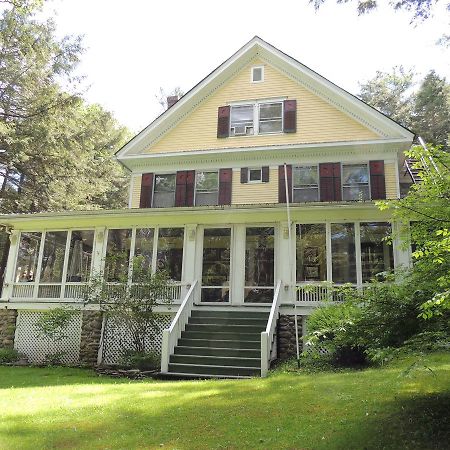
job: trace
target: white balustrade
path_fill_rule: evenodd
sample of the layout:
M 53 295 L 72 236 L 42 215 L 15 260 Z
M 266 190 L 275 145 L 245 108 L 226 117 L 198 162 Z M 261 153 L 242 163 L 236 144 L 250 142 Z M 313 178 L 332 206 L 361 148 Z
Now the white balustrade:
M 12 292 L 12 298 L 33 298 L 34 284 L 30 283 L 32 284 L 16 283 L 18 284 L 14 284 Z
M 270 365 L 271 357 L 272 345 L 274 340 L 275 332 L 277 324 L 278 315 L 280 304 L 280 300 L 281 280 L 279 280 L 276 287 L 267 325 L 265 331 L 261 332 L 261 376 L 264 377 L 266 376 Z
M 187 323 L 191 314 L 194 304 L 197 281 L 194 281 L 190 287 L 178 310 L 178 311 L 169 329 L 163 330 L 161 365 L 161 373 L 168 373 L 169 363 L 169 359 Z

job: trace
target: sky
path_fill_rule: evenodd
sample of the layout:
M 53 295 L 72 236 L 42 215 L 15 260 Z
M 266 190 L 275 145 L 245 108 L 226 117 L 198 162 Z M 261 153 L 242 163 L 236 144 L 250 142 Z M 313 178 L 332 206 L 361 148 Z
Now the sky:
M 353 94 L 358 94 L 359 84 L 373 77 L 377 70 L 388 71 L 395 65 L 413 68 L 422 76 L 432 69 L 450 81 L 450 50 L 435 45 L 436 40 L 450 28 L 450 14 L 439 4 L 433 18 L 415 26 L 410 24 L 411 13 L 394 11 L 382 0 L 383 5 L 377 10 L 358 18 L 354 3 L 339 5 L 330 0 L 316 12 L 308 0 L 251 1 L 231 0 L 227 2 L 167 0 L 152 1 L 148 0 L 54 0 L 46 6 L 45 14 L 55 18 L 59 35 L 83 35 L 85 50 L 78 71 L 85 76 L 86 100 L 92 103 L 98 103 L 113 113 L 117 120 L 135 132 L 140 131 L 162 112 L 156 97 L 161 87 L 168 93 L 178 85 L 185 93 L 253 37 L 257 35 Z

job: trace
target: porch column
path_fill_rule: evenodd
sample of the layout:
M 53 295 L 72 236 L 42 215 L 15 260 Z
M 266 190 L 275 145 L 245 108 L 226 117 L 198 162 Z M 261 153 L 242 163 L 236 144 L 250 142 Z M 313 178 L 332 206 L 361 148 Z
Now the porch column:
M 291 224 L 291 234 L 289 237 L 289 226 L 288 222 L 280 222 L 280 230 L 278 242 L 277 269 L 275 283 L 278 279 L 282 279 L 283 287 L 280 293 L 281 301 L 283 303 L 294 303 L 296 286 L 295 279 L 295 226 Z
M 92 275 L 95 276 L 100 274 L 103 268 L 103 263 L 106 235 L 106 227 L 99 227 L 95 229 L 95 237 L 93 254 L 92 259 L 93 257 L 92 268 Z
M 10 244 L 4 280 L 1 298 L 2 301 L 9 301 L 13 293 L 14 275 L 15 266 L 17 251 L 19 243 L 19 236 L 20 232 L 17 230 L 12 230 L 10 234 L 9 233 Z
M 412 263 L 411 247 L 410 240 L 410 230 L 409 225 L 402 223 L 397 222 L 393 222 L 392 225 L 393 233 L 394 237 L 393 242 L 394 266 L 396 268 L 402 267 L 407 268 L 411 267 Z
M 183 299 L 187 292 L 186 284 L 191 284 L 196 278 L 196 269 L 195 271 L 196 263 L 196 244 L 198 232 L 197 228 L 197 224 L 187 224 L 185 228 L 185 237 L 183 255 L 183 260 L 182 281 L 183 285 L 181 291 L 181 300 Z

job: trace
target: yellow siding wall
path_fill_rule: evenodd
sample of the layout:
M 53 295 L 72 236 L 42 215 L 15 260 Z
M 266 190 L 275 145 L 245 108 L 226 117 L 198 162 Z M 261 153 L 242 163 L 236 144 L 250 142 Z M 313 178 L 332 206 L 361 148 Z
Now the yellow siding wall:
M 232 183 L 232 204 L 253 204 L 274 203 L 278 203 L 278 168 L 270 168 L 269 175 L 269 182 L 265 183 L 240 183 L 240 170 L 233 170 Z
M 395 199 L 398 197 L 397 190 L 397 182 L 398 184 L 396 173 L 396 166 L 394 162 L 385 162 L 385 175 L 386 197 L 388 199 Z
M 379 136 L 330 104 L 326 102 L 271 66 L 259 60 L 254 60 L 214 94 L 205 100 L 181 122 L 146 151 L 152 153 L 196 150 L 222 148 L 256 146 L 299 143 L 310 143 L 340 141 L 365 140 L 375 139 Z M 219 106 L 223 106 L 230 102 L 269 98 L 286 97 L 297 100 L 297 133 L 245 137 L 217 138 L 217 111 Z M 255 65 L 265 65 L 264 83 L 250 83 L 250 68 Z
M 139 208 L 140 202 L 141 183 L 142 175 L 133 175 L 131 185 L 130 187 L 131 191 L 131 208 Z

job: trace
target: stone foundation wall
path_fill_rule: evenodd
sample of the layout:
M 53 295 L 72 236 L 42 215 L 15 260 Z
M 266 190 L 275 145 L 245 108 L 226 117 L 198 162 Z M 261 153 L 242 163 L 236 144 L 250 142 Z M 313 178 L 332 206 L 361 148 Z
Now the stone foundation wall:
M 278 321 L 278 328 L 277 332 L 278 342 L 278 358 L 283 360 L 291 358 L 296 356 L 296 347 L 295 324 L 295 320 L 293 315 L 281 315 Z M 300 351 L 302 351 L 302 316 L 297 316 Z
M 101 311 L 83 311 L 80 349 L 80 363 L 92 366 L 96 365 L 97 363 L 98 352 L 101 338 L 101 333 L 103 317 Z
M 0 312 L 0 348 L 12 348 L 14 345 L 14 340 L 16 325 L 17 314 L 17 310 L 10 310 L 2 309 Z

